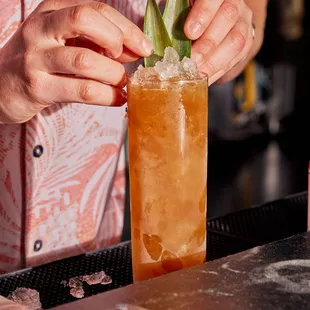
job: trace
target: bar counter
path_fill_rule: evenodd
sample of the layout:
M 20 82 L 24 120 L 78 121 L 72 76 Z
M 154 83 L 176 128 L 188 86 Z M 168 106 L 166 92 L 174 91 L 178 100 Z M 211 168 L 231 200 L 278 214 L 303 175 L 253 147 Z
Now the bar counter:
M 182 309 L 217 309 L 221 310 L 240 309 L 299 309 L 310 309 L 310 233 L 306 233 L 295 236 L 267 245 L 255 248 L 190 269 L 177 272 L 151 280 L 142 282 L 59 307 L 54 310 L 68 310 L 117 309 L 138 310 L 142 309 L 155 310 Z
M 301 271 L 307 277 L 307 261 L 298 261 L 309 258 L 309 235 L 300 235 L 307 231 L 308 192 L 304 192 L 258 206 L 208 220 L 207 251 L 207 264 L 189 270 L 183 271 L 132 286 L 131 246 L 129 241 L 109 248 L 36 267 L 17 271 L 0 277 L 0 295 L 7 297 L 17 288 L 24 287 L 39 291 L 43 309 L 51 309 L 61 306 L 65 309 L 91 309 L 98 301 L 100 305 L 92 309 L 118 309 L 139 310 L 138 305 L 150 310 L 155 309 L 203 309 L 249 309 L 272 309 L 272 303 L 276 307 L 288 309 L 293 302 L 299 306 L 292 309 L 302 309 L 308 298 L 309 277 L 300 279 L 302 285 L 296 286 L 294 275 Z M 113 281 L 108 283 L 84 286 L 84 299 L 78 301 L 70 293 L 70 288 L 63 285 L 64 281 L 68 282 L 71 278 L 90 275 L 104 271 Z M 285 263 L 280 263 L 266 270 L 263 269 L 268 265 L 288 260 L 297 260 L 283 271 L 278 269 Z M 116 306 L 122 303 L 135 303 L 135 308 Z M 276 244 L 261 246 L 296 235 L 299 235 Z M 300 292 L 303 286 L 303 293 L 289 293 L 288 288 Z M 290 270 L 294 273 L 286 280 L 280 277 L 288 275 Z M 277 284 L 280 280 L 286 291 Z

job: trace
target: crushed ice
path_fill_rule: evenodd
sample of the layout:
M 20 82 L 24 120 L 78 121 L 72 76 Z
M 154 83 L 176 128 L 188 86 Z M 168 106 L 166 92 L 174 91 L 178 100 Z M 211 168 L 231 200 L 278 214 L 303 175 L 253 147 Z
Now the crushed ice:
M 71 278 L 68 282 L 64 280 L 60 283 L 66 287 L 69 286 L 71 295 L 76 298 L 83 298 L 85 293 L 84 290 L 83 286 L 83 282 L 85 282 L 89 285 L 94 285 L 98 284 L 105 285 L 112 283 L 112 281 L 111 277 L 107 275 L 104 271 L 100 271 L 89 275 L 79 276 L 78 276 Z
M 85 293 L 83 288 L 82 286 L 80 287 L 75 287 L 70 289 L 70 293 L 73 297 L 78 298 L 80 299 L 84 297 Z
M 8 298 L 9 299 L 14 302 L 24 306 L 26 309 L 33 310 L 38 310 L 42 308 L 42 305 L 41 305 L 39 292 L 33 289 L 25 288 L 19 287 L 21 288 L 18 288 L 9 295 Z
M 159 61 L 156 63 L 154 68 L 158 75 L 159 75 L 160 79 L 164 80 L 179 76 L 182 72 L 182 66 L 181 66 L 178 53 L 173 48 L 169 47 L 168 46 L 165 50 L 163 60 Z
M 99 284 L 106 285 L 112 283 L 112 278 L 107 275 L 106 274 L 104 271 L 100 271 L 90 275 L 83 276 L 83 281 L 85 281 L 88 285 L 92 285 Z
M 155 68 L 150 67 L 146 68 L 140 65 L 134 75 L 134 80 L 138 82 L 143 81 L 161 80 L 162 81 L 171 79 L 176 78 L 190 80 L 194 79 L 199 77 L 197 66 L 195 62 L 189 58 L 185 56 L 180 62 L 179 56 L 176 50 L 171 47 L 167 47 L 164 52 L 164 56 L 162 60 L 157 62 L 154 67 Z

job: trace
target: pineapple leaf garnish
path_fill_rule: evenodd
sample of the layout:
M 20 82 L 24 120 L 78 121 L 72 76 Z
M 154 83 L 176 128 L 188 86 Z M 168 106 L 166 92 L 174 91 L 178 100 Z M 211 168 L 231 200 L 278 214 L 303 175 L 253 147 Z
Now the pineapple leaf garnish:
M 144 20 L 144 32 L 145 34 L 153 44 L 154 51 L 152 55 L 144 59 L 145 67 L 151 67 L 155 65 L 155 63 L 163 58 L 165 48 L 172 45 L 171 41 L 164 23 L 162 15 L 156 1 L 154 0 L 148 0 Z
M 191 41 L 185 36 L 184 31 L 184 25 L 187 17 L 190 10 L 190 5 L 189 0 L 167 0 L 165 10 L 163 16 L 164 22 L 170 38 L 171 38 L 172 46 L 178 53 L 181 60 L 185 57 L 189 57 L 190 59 L 191 53 Z
M 184 24 L 190 10 L 189 0 L 167 0 L 163 16 L 161 13 L 156 0 L 148 0 L 144 20 L 144 32 L 153 44 L 154 52 L 151 56 L 144 58 L 145 67 L 151 67 L 155 65 L 157 61 L 160 61 L 163 57 L 165 48 L 172 47 L 178 52 L 181 60 L 185 57 L 190 57 L 191 53 L 191 40 L 187 39 L 184 33 Z

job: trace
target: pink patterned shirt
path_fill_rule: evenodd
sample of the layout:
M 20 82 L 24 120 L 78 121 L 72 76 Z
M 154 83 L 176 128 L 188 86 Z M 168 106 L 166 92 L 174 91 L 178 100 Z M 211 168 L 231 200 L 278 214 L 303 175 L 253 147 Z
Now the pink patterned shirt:
M 125 116 L 125 108 L 110 108 L 75 104 L 61 105 L 56 104 L 46 109 L 27 123 L 22 125 L 0 125 L 0 273 L 40 264 L 104 247 L 119 241 L 122 232 L 123 222 L 125 186 L 125 162 L 123 145 L 127 124 Z M 0 0 L 0 48 L 4 45 L 20 25 L 22 17 L 27 17 L 41 1 L 37 0 Z M 144 13 L 146 0 L 108 0 L 106 2 L 139 25 Z

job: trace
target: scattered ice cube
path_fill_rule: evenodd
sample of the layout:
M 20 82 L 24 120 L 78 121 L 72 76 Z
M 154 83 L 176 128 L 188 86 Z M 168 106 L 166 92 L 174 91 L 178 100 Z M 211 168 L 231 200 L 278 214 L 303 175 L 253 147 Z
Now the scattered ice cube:
M 83 288 L 82 286 L 80 287 L 72 288 L 70 289 L 70 293 L 73 297 L 77 298 L 81 299 L 79 298 L 83 298 L 85 293 Z
M 112 283 L 112 278 L 107 275 L 106 274 L 104 271 L 100 271 L 90 275 L 83 276 L 83 281 L 85 281 L 88 285 L 92 285 L 99 284 L 106 285 Z
M 107 285 L 112 283 L 112 278 L 110 276 L 106 275 L 105 275 L 102 280 L 101 283 L 103 285 Z
M 78 276 L 70 279 L 69 282 L 63 281 L 61 283 L 66 286 L 69 286 L 70 288 L 70 293 L 73 297 L 78 298 L 83 298 L 85 293 L 83 288 L 82 277 L 78 277 Z
M 84 293 L 83 282 L 85 282 L 89 285 L 94 285 L 98 284 L 105 285 L 112 283 L 112 281 L 111 277 L 107 275 L 104 271 L 100 271 L 89 275 L 79 276 L 78 276 L 71 278 L 68 282 L 64 280 L 60 283 L 66 287 L 69 286 L 70 288 L 70 294 L 74 297 L 78 298 L 82 298 L 84 297 Z
M 10 294 L 8 298 L 14 302 L 24 306 L 26 309 L 33 310 L 38 310 L 42 308 L 42 306 L 40 300 L 39 292 L 33 289 L 25 288 L 18 288 Z
M 82 279 L 81 281 L 80 277 L 74 277 L 70 279 L 68 284 L 70 288 L 73 288 L 82 287 Z
M 93 285 L 101 283 L 102 280 L 105 275 L 105 273 L 104 271 L 100 271 L 90 275 L 83 276 L 83 281 L 84 281 L 89 285 Z

